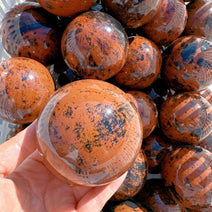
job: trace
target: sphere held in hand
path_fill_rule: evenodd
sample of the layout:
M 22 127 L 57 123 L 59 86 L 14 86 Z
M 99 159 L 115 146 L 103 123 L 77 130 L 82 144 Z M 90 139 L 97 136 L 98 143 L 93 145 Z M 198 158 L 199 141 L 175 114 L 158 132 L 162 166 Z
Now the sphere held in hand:
M 87 79 L 73 82 L 59 89 L 52 97 L 40 115 L 38 122 L 37 132 L 39 149 L 43 156 L 46 165 L 58 176 L 71 183 L 88 186 L 93 186 L 105 184 L 115 179 L 120 176 L 130 168 L 134 161 L 140 149 L 142 140 L 142 126 L 140 118 L 137 112 L 133 106 L 128 100 L 127 96 L 122 90 L 111 84 L 103 81 Z

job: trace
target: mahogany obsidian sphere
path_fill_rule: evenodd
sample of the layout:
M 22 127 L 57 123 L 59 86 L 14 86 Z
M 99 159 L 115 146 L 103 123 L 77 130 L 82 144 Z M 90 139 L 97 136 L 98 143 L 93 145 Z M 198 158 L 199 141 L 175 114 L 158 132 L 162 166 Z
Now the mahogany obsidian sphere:
M 181 35 L 185 28 L 187 21 L 187 13 L 186 6 L 183 0 L 162 0 L 157 13 L 156 14 L 146 25 L 144 25 L 142 29 L 147 37 L 159 45 L 166 44 L 173 41 L 178 37 Z
M 119 22 L 111 16 L 103 12 L 97 11 L 88 11 L 78 16 L 73 20 L 69 24 L 63 34 L 61 45 L 63 57 L 68 66 L 80 77 L 87 79 L 88 78 L 105 80 L 110 78 L 120 71 L 126 61 L 128 50 L 129 45 L 126 32 Z
M 153 18 L 161 4 L 161 0 L 132 0 L 126 0 L 122 1 L 118 0 L 102 0 L 102 4 L 104 9 L 109 13 L 113 14 L 113 16 L 117 18 L 126 28 L 136 28 L 141 26 L 147 23 Z
M 212 4 L 211 0 L 196 0 L 194 1 L 190 1 L 192 2 L 187 5 L 188 16 L 188 20 L 185 29 L 185 34 L 188 35 L 195 35 L 202 36 L 208 39 L 212 39 Z
M 210 212 L 209 208 L 212 208 L 211 196 L 212 186 L 212 166 L 211 168 L 212 160 L 212 153 L 207 150 L 203 148 L 191 145 L 179 147 L 173 150 L 167 155 L 162 164 L 162 177 L 165 181 L 165 185 L 173 198 L 187 208 L 192 209 L 192 211 L 203 211 L 203 209 L 208 209 Z
M 160 126 L 165 135 L 175 143 L 175 144 L 184 143 L 197 145 L 212 132 L 212 105 L 203 97 L 199 93 L 193 92 L 185 92 L 180 94 L 176 94 L 167 98 L 162 105 L 160 111 L 159 118 Z
M 145 184 L 147 176 L 148 171 L 147 160 L 146 156 L 143 150 L 141 149 L 135 160 L 133 164 L 128 171 L 127 175 L 123 183 L 112 197 L 111 200 L 114 201 L 120 201 L 129 199 L 134 197 L 141 189 Z
M 2 21 L 1 30 L 2 38 L 2 42 L 3 46 L 8 53 L 13 57 L 18 57 L 18 56 L 31 58 L 36 60 L 40 62 L 45 65 L 51 65 L 54 61 L 56 57 L 57 53 L 60 48 L 60 43 L 61 35 L 57 28 L 57 24 L 58 20 L 57 17 L 49 13 L 41 7 L 38 3 L 32 2 L 24 2 L 26 3 L 19 4 L 15 6 L 6 13 Z
M 155 212 L 185 212 L 183 205 L 173 199 L 169 194 L 165 185 L 164 184 L 164 179 L 152 178 L 147 180 L 145 185 L 144 186 L 140 191 L 136 197 L 137 202 L 142 202 L 147 205 L 151 208 L 149 211 L 150 212 L 154 211 Z
M 0 117 L 8 121 L 13 123 L 24 124 L 29 123 L 33 121 L 38 117 L 40 112 L 43 108 L 51 95 L 55 90 L 54 82 L 48 69 L 43 65 L 37 61 L 29 58 L 21 57 L 14 57 L 3 61 L 0 64 Z
M 212 84 L 212 41 L 201 37 L 194 36 L 190 36 L 184 36 L 177 39 L 173 42 L 167 50 L 167 56 L 164 57 L 164 67 L 162 70 L 162 75 L 172 89 L 178 91 L 191 91 L 204 89 Z
M 135 89 L 140 89 L 145 88 L 149 86 L 156 80 L 160 73 L 162 61 L 162 57 L 159 48 L 150 40 L 144 37 L 140 36 L 134 36 L 129 39 L 129 49 L 126 62 L 121 70 L 115 75 L 115 79 L 119 85 L 126 86 Z
M 57 90 L 45 107 L 40 116 L 38 122 L 37 133 L 39 150 L 43 155 L 44 161 L 49 168 L 58 176 L 71 183 L 89 186 L 94 186 L 107 183 L 115 179 L 120 176 L 130 168 L 140 150 L 142 141 L 142 124 L 138 112 L 128 100 L 128 96 L 121 90 L 117 87 L 109 83 L 99 80 L 86 79 L 73 82 Z
M 94 4 L 96 0 L 67 0 L 63 1 L 59 0 L 38 0 L 38 1 L 43 8 L 49 12 L 55 15 L 62 16 L 70 16 L 72 17 L 80 13 L 81 12 L 89 10 Z
M 104 208 L 103 208 L 102 212 L 154 212 L 151 209 L 146 207 L 146 204 L 145 207 L 138 203 L 133 200 L 129 199 L 128 200 L 120 202 L 115 202 L 115 204 L 110 204 L 110 201 L 109 204 Z

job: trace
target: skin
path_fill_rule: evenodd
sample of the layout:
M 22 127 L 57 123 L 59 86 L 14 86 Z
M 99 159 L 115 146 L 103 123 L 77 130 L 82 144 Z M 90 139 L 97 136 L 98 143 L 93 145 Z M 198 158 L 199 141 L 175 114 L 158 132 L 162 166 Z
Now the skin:
M 0 205 L 1 211 L 8 212 L 30 211 L 31 212 L 45 212 L 49 211 L 54 212 L 81 212 L 88 211 L 97 212 L 101 210 L 105 204 L 121 185 L 125 178 L 127 173 L 126 173 L 119 178 L 106 185 L 95 187 L 89 187 L 72 185 L 72 186 L 54 176 L 45 166 L 36 146 L 36 121 L 31 124 L 31 125 L 11 139 L 1 145 L 0 146 Z

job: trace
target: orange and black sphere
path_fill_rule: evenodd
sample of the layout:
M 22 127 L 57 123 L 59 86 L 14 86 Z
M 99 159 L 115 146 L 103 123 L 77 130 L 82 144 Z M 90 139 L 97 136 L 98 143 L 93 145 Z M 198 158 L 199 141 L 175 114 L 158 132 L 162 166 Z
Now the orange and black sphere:
M 58 0 L 38 0 L 38 1 L 43 8 L 49 12 L 53 14 L 58 16 L 67 17 L 67 16 L 71 17 L 75 16 L 80 13 L 88 10 L 93 6 L 96 0 L 62 0 L 64 1 Z
M 3 61 L 0 64 L 0 117 L 10 122 L 14 123 L 23 124 L 30 123 L 38 117 L 40 112 L 43 108 L 51 95 L 55 90 L 55 85 L 50 73 L 48 69 L 43 65 L 37 61 L 29 58 L 21 57 L 14 57 Z
M 160 126 L 165 135 L 176 144 L 183 143 L 192 144 L 197 145 L 204 139 L 212 132 L 212 105 L 203 97 L 199 93 L 193 92 L 183 92 L 185 93 L 178 94 L 171 96 L 165 100 L 161 107 L 159 118 Z
M 212 160 L 212 153 L 207 150 L 203 148 L 191 145 L 189 146 L 182 146 L 171 151 L 166 157 L 162 165 L 162 177 L 165 181 L 165 185 L 171 195 L 177 202 L 181 203 L 184 207 L 189 209 L 192 211 L 211 211 L 212 206 L 211 199 L 212 183 L 211 185 L 212 173 L 212 166 L 211 168 Z
M 73 82 L 57 90 L 45 107 L 39 118 L 37 130 L 39 151 L 43 154 L 44 160 L 47 165 L 54 173 L 68 182 L 82 185 L 91 186 L 101 185 L 109 182 L 120 176 L 131 167 L 140 149 L 142 140 L 142 125 L 139 115 L 133 106 L 128 100 L 128 96 L 121 90 L 117 87 L 109 83 L 99 80 L 86 79 Z
M 18 56 L 31 58 L 36 60 L 40 62 L 45 65 L 52 65 L 56 57 L 57 53 L 60 49 L 60 44 L 61 36 L 57 29 L 57 25 L 58 21 L 57 17 L 49 13 L 41 7 L 38 3 L 32 2 L 25 2 L 15 6 L 6 13 L 1 23 L 1 28 L 2 42 L 3 46 L 9 55 L 13 57 L 18 57 Z
M 87 79 L 88 78 L 105 80 L 110 78 L 120 71 L 124 64 L 125 64 L 129 45 L 126 33 L 120 23 L 115 19 L 111 16 L 103 12 L 97 11 L 88 11 L 78 16 L 73 20 L 69 24 L 63 34 L 61 46 L 62 50 L 63 57 L 68 66 L 76 73 L 79 77 Z

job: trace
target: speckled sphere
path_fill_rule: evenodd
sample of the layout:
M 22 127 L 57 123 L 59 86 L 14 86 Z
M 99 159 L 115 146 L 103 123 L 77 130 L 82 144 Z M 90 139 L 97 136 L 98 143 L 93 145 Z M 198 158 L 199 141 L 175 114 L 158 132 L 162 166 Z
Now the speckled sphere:
M 132 90 L 125 93 L 135 99 L 135 101 L 134 103 L 141 117 L 143 128 L 143 138 L 145 138 L 149 136 L 152 133 L 156 126 L 158 121 L 158 114 L 157 107 L 153 100 L 145 93 L 140 91 L 134 90 Z
M 144 0 L 140 1 L 136 0 L 127 0 L 123 1 L 117 0 L 102 0 L 102 4 L 104 9 L 109 13 L 110 13 L 115 17 L 127 28 L 136 28 L 141 26 L 145 24 L 151 20 L 153 18 L 157 11 L 160 6 L 161 0 Z
M 209 0 L 194 0 L 196 1 L 192 1 L 187 7 L 188 15 L 188 20 L 185 29 L 185 34 L 190 35 L 195 35 L 202 36 L 208 39 L 212 39 L 212 2 Z
M 43 8 L 49 12 L 55 15 L 60 16 L 70 16 L 72 17 L 82 12 L 89 10 L 94 4 L 96 0 L 38 0 L 38 1 Z
M 160 45 L 168 43 L 175 40 L 175 39 L 181 35 L 185 28 L 185 26 L 187 22 L 187 11 L 186 6 L 183 0 L 162 0 L 157 13 L 156 14 L 146 25 L 142 27 L 142 31 L 144 31 L 145 35 L 154 42 Z
M 117 203 L 114 205 L 110 207 L 105 209 L 105 211 L 103 208 L 103 212 L 152 212 L 154 211 L 149 211 L 148 209 L 137 203 L 132 200 L 128 200 L 121 202 Z
M 29 123 L 35 120 L 47 102 L 50 96 L 55 90 L 54 82 L 47 68 L 40 63 L 34 60 L 29 58 L 19 57 L 15 57 L 2 61 L 0 64 L 0 117 L 10 122 L 15 123 L 22 124 Z
M 119 88 L 109 83 L 99 80 L 86 79 L 73 82 L 57 90 L 45 107 L 40 116 L 38 122 L 37 133 L 39 150 L 43 155 L 44 161 L 49 169 L 53 171 L 56 175 L 70 183 L 89 186 L 95 186 L 107 183 L 115 179 L 120 176 L 131 167 L 141 147 L 142 139 L 142 126 L 139 114 L 128 100 L 128 96 Z
M 69 24 L 63 34 L 61 47 L 63 56 L 65 61 L 69 67 L 75 71 L 78 76 L 87 79 L 89 78 L 94 79 L 99 79 L 104 80 L 108 79 L 118 73 L 125 64 L 129 45 L 126 33 L 120 23 L 115 19 L 111 16 L 103 12 L 97 11 L 90 11 L 82 14 L 78 16 L 73 20 Z
M 174 199 L 182 204 L 187 208 L 196 210 L 202 208 L 206 209 L 212 206 L 211 200 L 212 188 L 212 166 L 211 168 L 212 160 L 212 153 L 200 147 L 189 145 L 191 146 L 183 146 L 176 149 L 170 152 L 166 157 L 162 165 L 162 178 L 165 180 L 165 184 L 168 190 Z
M 146 38 L 141 36 L 134 36 L 134 37 L 130 39 L 130 42 L 129 49 L 126 62 L 124 66 L 121 70 L 115 77 L 116 82 L 121 85 L 127 86 L 134 89 L 140 89 L 145 88 L 151 85 L 156 79 L 160 73 L 162 58 L 159 48 L 153 42 Z
M 165 135 L 175 143 L 177 144 L 181 143 L 198 144 L 212 132 L 212 105 L 203 97 L 199 94 L 194 92 L 186 92 L 174 95 L 170 97 L 162 104 L 159 116 L 160 126 Z
M 162 70 L 162 75 L 169 84 L 172 89 L 179 91 L 189 91 L 200 90 L 205 88 L 212 84 L 212 41 L 207 40 L 203 38 L 195 36 L 186 36 L 176 39 L 169 48 L 167 57 L 164 62 L 164 67 Z
M 185 212 L 183 205 L 182 205 L 177 202 L 171 197 L 167 191 L 167 188 L 165 187 L 163 179 L 155 179 L 154 178 L 147 180 L 147 182 L 146 183 L 136 198 L 139 199 L 136 201 L 141 202 L 143 202 L 151 207 L 152 211 L 157 212 L 181 212 Z
M 148 170 L 149 173 L 156 174 L 160 173 L 161 169 L 161 164 L 163 161 L 163 160 L 172 147 L 172 145 L 170 141 L 164 135 L 160 128 L 156 128 L 147 138 L 143 139 L 142 145 L 142 149 L 143 149 L 147 158 Z
M 112 197 L 111 200 L 114 201 L 119 201 L 126 200 L 132 198 L 141 190 L 144 185 L 146 181 L 148 170 L 147 163 L 147 159 L 145 154 L 143 150 L 141 149 L 135 160 L 135 161 L 128 171 L 127 175 L 123 183 Z
M 103 209 L 102 212 L 154 212 L 148 209 L 150 208 L 145 207 L 138 203 L 133 200 L 129 199 L 129 200 L 118 202 L 111 202 L 109 201 Z
M 56 28 L 58 20 L 56 16 L 52 15 L 44 10 L 38 3 L 30 2 L 26 2 L 16 6 L 6 13 L 2 21 L 1 29 L 2 39 L 3 46 L 8 53 L 13 57 L 19 56 L 32 58 L 40 62 L 45 65 L 49 65 L 53 63 L 56 56 L 57 52 L 60 48 L 60 41 L 61 37 L 59 33 Z

